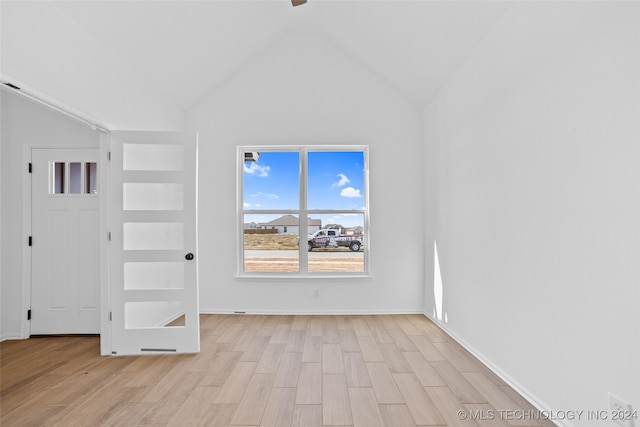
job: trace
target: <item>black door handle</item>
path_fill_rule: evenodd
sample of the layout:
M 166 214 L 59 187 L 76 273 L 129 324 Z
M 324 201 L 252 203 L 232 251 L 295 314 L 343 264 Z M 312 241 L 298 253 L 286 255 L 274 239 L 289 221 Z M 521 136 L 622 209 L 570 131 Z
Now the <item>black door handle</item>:
M 194 255 L 191 253 L 189 253 L 185 255 L 185 259 L 189 261 L 194 259 Z

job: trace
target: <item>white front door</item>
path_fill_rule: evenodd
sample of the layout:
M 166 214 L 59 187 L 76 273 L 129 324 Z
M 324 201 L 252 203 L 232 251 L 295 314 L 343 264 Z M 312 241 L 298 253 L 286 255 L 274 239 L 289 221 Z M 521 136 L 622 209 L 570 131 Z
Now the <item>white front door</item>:
M 97 183 L 99 178 L 98 149 L 32 149 L 32 218 L 31 335 L 46 334 L 96 334 L 100 332 L 99 269 L 99 197 Z
M 167 353 L 190 353 L 199 351 L 197 220 L 197 136 L 191 133 L 147 132 L 112 132 L 110 136 L 109 221 L 110 234 L 109 253 L 111 332 L 111 355 Z

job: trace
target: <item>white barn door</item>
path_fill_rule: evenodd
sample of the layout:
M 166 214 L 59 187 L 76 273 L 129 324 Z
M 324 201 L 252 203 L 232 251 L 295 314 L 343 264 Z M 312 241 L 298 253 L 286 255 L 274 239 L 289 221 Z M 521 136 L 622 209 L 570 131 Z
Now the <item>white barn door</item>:
M 192 133 L 146 132 L 111 132 L 110 137 L 109 235 L 109 283 L 111 354 L 118 355 L 172 353 L 191 353 L 199 351 L 197 222 L 197 136 Z

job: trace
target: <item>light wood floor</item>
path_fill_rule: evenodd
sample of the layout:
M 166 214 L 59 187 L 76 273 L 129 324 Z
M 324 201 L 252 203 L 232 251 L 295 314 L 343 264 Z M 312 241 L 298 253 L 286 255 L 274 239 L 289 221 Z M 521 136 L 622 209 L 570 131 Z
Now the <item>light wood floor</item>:
M 541 420 L 534 408 L 422 315 L 356 316 L 283 316 L 201 315 L 201 353 L 193 355 L 122 357 L 100 357 L 98 337 L 34 338 L 22 341 L 6 341 L 1 344 L 1 426 L 59 425 L 64 426 L 234 426 L 315 427 L 339 425 L 360 427 L 471 426 L 554 426 L 550 421 Z

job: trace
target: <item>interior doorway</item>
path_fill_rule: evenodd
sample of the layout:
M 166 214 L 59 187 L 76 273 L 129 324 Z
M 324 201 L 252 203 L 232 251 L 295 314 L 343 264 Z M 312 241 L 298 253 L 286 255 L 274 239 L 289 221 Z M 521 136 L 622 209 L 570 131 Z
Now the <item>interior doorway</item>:
M 100 178 L 99 152 L 98 148 L 86 149 L 35 149 L 31 151 L 32 164 L 31 197 L 31 231 L 30 241 L 31 249 L 31 335 L 50 334 L 100 334 L 100 196 L 98 182 Z

